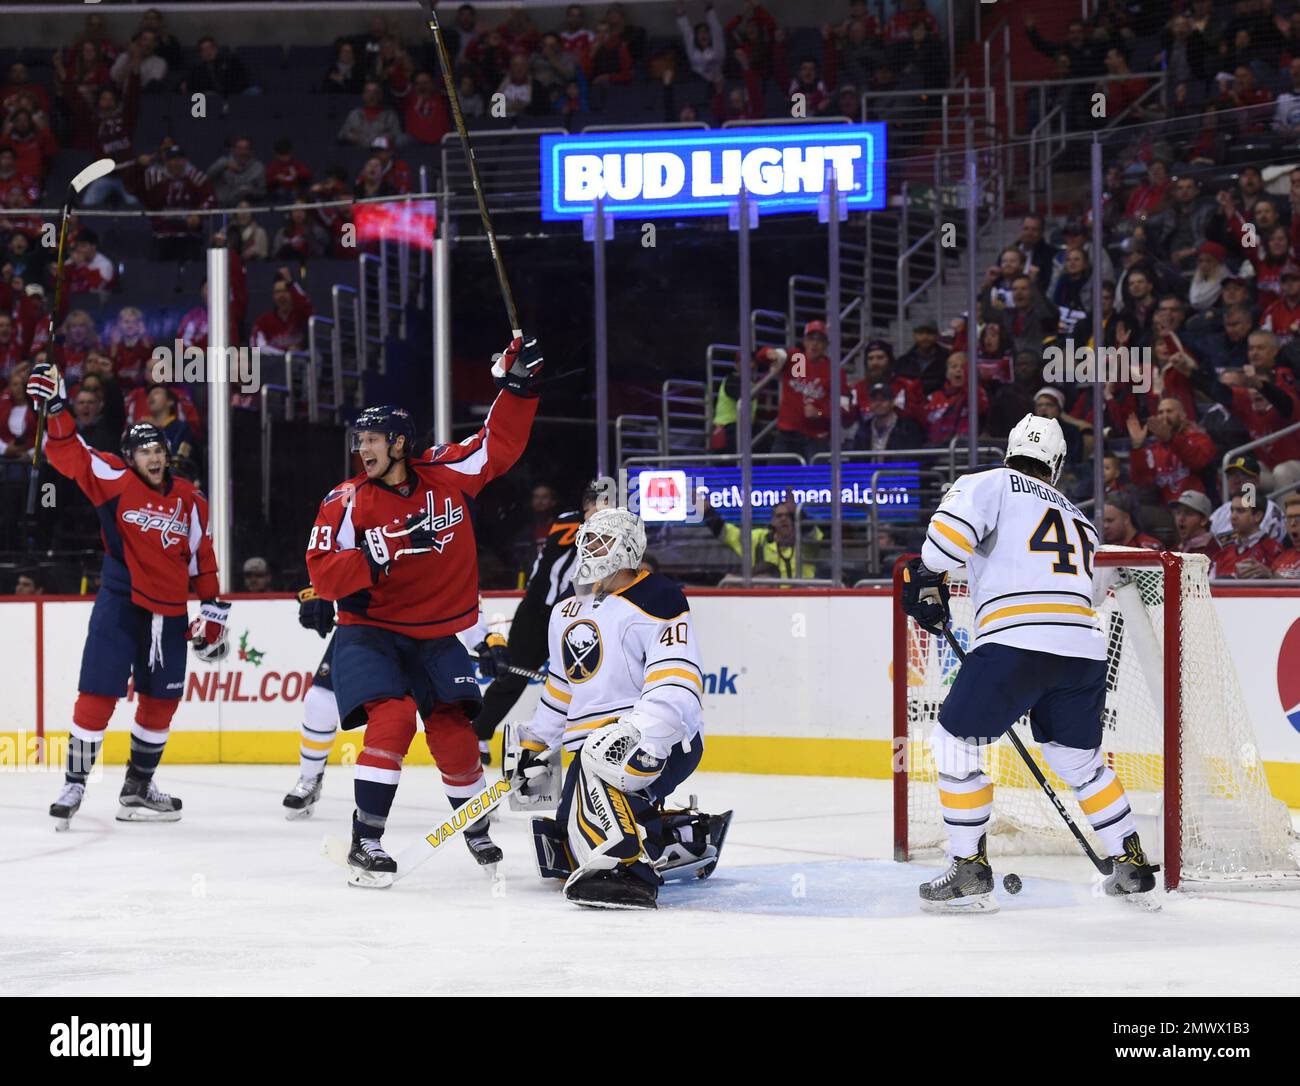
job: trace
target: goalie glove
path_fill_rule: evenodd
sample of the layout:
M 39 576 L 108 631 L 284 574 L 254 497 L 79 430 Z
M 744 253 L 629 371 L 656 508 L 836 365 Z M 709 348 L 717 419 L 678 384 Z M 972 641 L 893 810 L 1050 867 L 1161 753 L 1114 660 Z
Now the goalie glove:
M 211 663 L 221 660 L 227 655 L 229 648 L 226 631 L 230 602 L 216 600 L 206 600 L 201 603 L 199 614 L 190 625 L 188 635 L 190 643 L 198 659 L 206 663 Z
M 949 600 L 950 592 L 946 580 L 946 573 L 937 573 L 926 568 L 921 559 L 916 557 L 904 567 L 901 606 L 904 612 L 912 618 L 923 628 L 938 635 L 948 623 L 950 618 Z
M 316 631 L 323 638 L 327 637 L 335 626 L 335 613 L 332 601 L 321 599 L 311 585 L 298 592 L 297 596 L 299 603 L 299 624 L 307 629 Z
M 534 398 L 537 394 L 533 387 L 534 383 L 544 364 L 544 357 L 536 338 L 524 338 L 516 337 L 503 353 L 493 356 L 492 373 L 495 383 L 499 389 L 506 389 L 524 398 Z
M 562 771 L 559 745 L 548 747 L 529 732 L 527 728 L 506 724 L 504 728 L 504 746 L 503 773 L 511 787 L 510 806 L 516 810 L 532 808 L 553 808 L 558 804 L 562 789 Z
M 481 674 L 486 678 L 494 680 L 505 674 L 510 662 L 506 639 L 500 633 L 489 633 L 484 641 L 475 646 L 474 652 L 477 656 Z

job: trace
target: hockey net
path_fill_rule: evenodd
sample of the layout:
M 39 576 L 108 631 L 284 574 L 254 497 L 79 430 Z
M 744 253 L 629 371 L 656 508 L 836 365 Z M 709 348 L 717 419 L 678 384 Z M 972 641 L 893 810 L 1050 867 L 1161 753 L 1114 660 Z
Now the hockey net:
M 1128 793 L 1149 853 L 1162 853 L 1166 888 L 1300 886 L 1300 863 L 1288 808 L 1271 794 L 1232 660 L 1211 600 L 1207 557 L 1103 547 L 1095 556 L 1099 574 L 1112 582 L 1100 611 L 1109 646 L 1102 750 Z M 896 606 L 894 638 L 894 810 L 896 859 L 947 846 L 928 740 L 961 662 L 943 637 L 921 629 Z M 1002 741 L 984 748 L 985 769 L 994 784 L 994 812 L 989 832 L 990 854 L 1064 853 L 1078 849 L 1067 828 L 1010 743 Z M 1014 726 L 1078 826 L 1097 844 L 1068 787 L 1048 769 L 1025 717 Z M 972 647 L 972 604 L 962 572 L 950 577 L 953 633 L 964 650 Z

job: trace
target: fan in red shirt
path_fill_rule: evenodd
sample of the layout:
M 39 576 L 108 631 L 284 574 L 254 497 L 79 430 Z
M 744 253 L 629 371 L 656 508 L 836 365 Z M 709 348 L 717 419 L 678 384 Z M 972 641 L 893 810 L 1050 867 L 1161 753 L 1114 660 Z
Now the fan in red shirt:
M 180 146 L 172 143 L 165 152 L 163 165 L 151 165 L 146 171 L 143 186 L 143 201 L 150 210 L 205 210 L 216 206 L 215 190 L 206 175 L 191 164 Z M 168 260 L 198 259 L 202 252 L 202 221 L 199 215 L 169 215 L 150 217 L 159 259 Z
M 1135 218 L 1141 216 L 1149 216 L 1163 209 L 1166 202 L 1170 187 L 1167 164 L 1162 159 L 1153 159 L 1147 166 L 1147 179 L 1136 187 L 1130 195 L 1125 207 L 1124 218 Z
M 422 71 L 416 75 L 413 84 L 413 93 L 408 96 L 404 104 L 404 127 L 409 137 L 420 144 L 437 145 L 452 128 L 446 95 L 440 92 L 430 72 Z
M 1300 265 L 1289 263 L 1281 270 L 1281 295 L 1264 309 L 1260 322 L 1260 328 L 1273 332 L 1284 340 L 1288 339 L 1300 333 Z
M 572 4 L 566 8 L 564 29 L 559 32 L 562 47 L 565 51 L 574 55 L 586 75 L 590 75 L 595 41 L 595 34 L 583 25 L 585 17 L 582 5 Z
M 391 138 L 385 136 L 378 136 L 371 142 L 371 149 L 374 157 L 378 159 L 383 169 L 383 179 L 398 195 L 411 193 L 413 176 L 409 164 L 394 155 Z M 358 175 L 358 182 L 362 178 Z
M 69 294 L 103 292 L 111 287 L 116 277 L 116 270 L 111 260 L 98 250 L 99 238 L 94 231 L 83 228 L 77 232 L 70 256 L 65 266 L 65 285 Z
M 300 285 L 294 281 L 288 268 L 281 268 L 272 289 L 273 307 L 255 320 L 250 338 L 250 345 L 255 348 L 270 348 L 281 351 L 299 350 L 306 345 L 308 320 L 314 313 L 313 303 Z
M 85 359 L 90 352 L 101 349 L 99 334 L 94 321 L 89 312 L 79 309 L 69 313 L 64 322 L 62 329 L 63 340 L 58 358 L 62 361 L 61 370 L 66 378 L 75 382 L 80 379 Z
M 919 23 L 924 24 L 931 35 L 938 35 L 938 25 L 934 15 L 925 9 L 923 0 L 899 0 L 899 10 L 885 23 L 884 38 L 890 44 L 906 43 L 910 40 L 913 27 Z
M 87 189 L 82 199 L 82 206 L 95 206 L 98 202 L 95 194 L 106 187 L 105 182 L 134 191 L 138 182 L 138 171 L 133 140 L 137 120 L 140 90 L 138 73 L 132 73 L 121 93 L 106 80 L 95 90 L 84 94 L 73 82 L 65 83 L 63 96 L 72 114 L 73 145 L 92 153 L 96 159 L 106 157 L 113 158 L 120 168 L 116 173 Z
M 18 169 L 16 156 L 12 147 L 0 145 L 0 206 L 8 206 L 8 199 L 12 191 L 17 191 L 24 195 L 31 205 L 40 197 L 41 183 L 38 178 L 23 174 Z
M 343 729 L 366 726 L 365 749 L 356 761 L 353 836 L 349 881 L 360 886 L 389 886 L 397 866 L 380 843 L 405 756 L 422 717 L 428 743 L 453 808 L 477 795 L 485 782 L 472 720 L 481 707 L 481 697 L 467 652 L 454 635 L 475 625 L 478 613 L 477 550 L 470 503 L 490 481 L 510 469 L 526 445 L 537 405 L 533 384 L 544 360 L 536 341 L 515 339 L 491 369 L 500 391 L 481 430 L 458 444 L 438 446 L 416 457 L 414 423 L 404 408 L 369 408 L 354 422 L 354 446 L 364 470 L 326 495 L 307 544 L 306 563 L 313 587 L 322 599 L 339 601 L 331 675 Z M 502 855 L 488 837 L 486 818 L 465 829 L 467 843 L 480 863 L 495 863 Z
M 1164 550 L 1160 540 L 1141 531 L 1137 519 L 1137 504 L 1128 492 L 1118 491 L 1107 495 L 1105 502 L 1103 518 L 1103 539 L 1106 544 L 1111 545 L 1154 550 Z
M 150 362 L 154 349 L 154 343 L 146 332 L 143 313 L 136 307 L 124 307 L 119 313 L 118 320 L 109 333 L 109 356 L 113 363 L 114 375 L 124 392 L 133 387 L 143 385 L 148 378 Z
M 273 198 L 292 198 L 310 186 L 313 174 L 310 167 L 295 157 L 292 141 L 287 138 L 280 138 L 273 144 L 273 157 L 265 166 L 268 195 Z
M 1181 553 L 1202 554 L 1214 559 L 1222 548 L 1210 525 L 1213 509 L 1209 496 L 1200 491 L 1186 490 L 1170 505 L 1178 535 L 1175 549 Z
M 932 393 L 925 403 L 923 421 L 926 428 L 927 444 L 933 446 L 946 445 L 955 435 L 969 433 L 969 397 L 966 378 L 967 357 L 964 352 L 955 352 L 948 356 L 946 364 L 946 378 L 943 386 Z M 989 398 L 982 386 L 978 391 L 976 429 L 989 408 Z
M 17 327 L 11 313 L 0 312 L 0 378 L 7 379 L 14 366 L 25 360 L 26 354 L 19 339 Z
M 48 404 L 46 453 L 53 468 L 77 483 L 99 514 L 105 553 L 99 590 L 92 610 L 73 712 L 64 790 L 49 811 L 63 829 L 78 809 L 111 713 L 131 682 L 137 703 L 130 755 L 117 818 L 121 821 L 178 821 L 181 801 L 160 792 L 152 780 L 167 741 L 170 723 L 185 687 L 186 639 L 205 663 L 222 659 L 228 648 L 224 631 L 230 604 L 218 600 L 217 567 L 207 525 L 207 502 L 192 483 L 172 476 L 167 466 L 167 446 L 162 433 L 148 423 L 132 427 L 124 439 L 121 458 L 89 448 L 78 434 L 59 372 L 44 362 L 33 368 L 27 394 Z M 193 591 L 202 601 L 199 616 L 187 629 L 187 599 Z
M 924 427 L 926 398 L 920 379 L 901 376 L 895 372 L 892 346 L 885 340 L 868 341 L 866 349 L 865 378 L 852 387 L 853 414 L 864 419 L 871 414 L 871 390 L 874 385 L 883 384 L 889 387 L 894 406 L 898 413 Z
M 1137 101 L 1148 89 L 1148 81 L 1138 77 L 1122 78 L 1130 75 L 1131 71 L 1126 55 L 1117 47 L 1112 47 L 1106 52 L 1105 65 L 1109 76 L 1121 77 L 1096 83 L 1096 90 L 1106 96 L 1107 116 L 1112 118 L 1117 117 Z M 1159 208 L 1153 207 L 1141 209 L 1148 214 Z M 1164 194 L 1163 189 L 1160 193 L 1160 203 L 1163 204 Z M 1163 187 L 1168 188 L 1167 170 Z
M 24 97 L 30 97 L 35 109 L 48 115 L 50 108 L 50 98 L 44 87 L 30 80 L 27 65 L 17 60 L 9 68 L 6 82 L 0 89 L 0 113 L 7 113 L 18 107 Z
M 1285 499 L 1283 508 L 1290 545 L 1281 551 L 1273 561 L 1270 571 L 1275 578 L 1300 579 L 1300 494 L 1293 493 Z
M 20 109 L 8 117 L 3 126 L 3 132 L 0 136 L 0 145 L 14 151 L 17 171 L 21 174 L 42 179 L 46 176 L 48 166 L 58 151 L 58 145 L 48 126 L 37 126 L 28 110 Z
M 0 458 L 6 460 L 29 459 L 35 438 L 36 415 L 25 387 L 31 368 L 28 363 L 22 362 L 15 366 L 9 375 L 5 392 L 0 395 Z
M 1159 487 L 1162 501 L 1168 505 L 1186 490 L 1204 491 L 1205 487 L 1198 474 L 1215 460 L 1215 444 L 1206 432 L 1188 418 L 1181 401 L 1168 396 L 1160 400 L 1158 412 L 1150 417 L 1144 427 L 1135 415 L 1128 415 L 1127 426 L 1133 449 L 1130 464 L 1130 478 L 1134 485 Z
M 1282 552 L 1281 544 L 1261 528 L 1265 511 L 1259 504 L 1261 496 L 1253 488 L 1231 498 L 1230 515 L 1233 534 L 1216 557 L 1213 568 L 1213 577 L 1249 579 L 1269 576 L 1271 565 Z
M 766 348 L 759 351 L 756 360 L 782 372 L 776 435 L 772 449 L 773 453 L 793 453 L 807 458 L 818 452 L 828 451 L 831 403 L 831 362 L 826 353 L 829 341 L 825 321 L 812 320 L 804 327 L 803 350 L 790 351 Z M 845 426 L 852 421 L 847 374 L 841 371 L 839 405 Z

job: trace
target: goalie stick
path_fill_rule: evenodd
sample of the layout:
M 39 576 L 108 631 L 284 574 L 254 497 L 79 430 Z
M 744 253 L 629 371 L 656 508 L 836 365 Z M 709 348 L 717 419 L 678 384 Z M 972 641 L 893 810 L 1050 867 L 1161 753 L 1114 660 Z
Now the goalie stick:
M 1013 729 L 1009 729 L 1005 734 L 1026 765 L 1029 770 L 1089 859 L 1101 875 L 1110 875 L 1114 869 L 1111 859 L 1099 857 L 1070 816 L 1031 755 Z M 942 631 L 943 635 L 951 649 L 964 665 L 967 655 L 955 638 L 950 626 L 944 624 Z
M 476 796 L 456 809 L 445 819 L 431 828 L 420 840 L 409 845 L 394 857 L 397 867 L 393 882 L 401 880 L 434 855 L 441 852 L 445 844 L 461 835 L 465 828 L 491 813 L 512 790 L 508 781 L 502 779 L 488 785 Z M 350 847 L 346 841 L 334 835 L 326 835 L 322 847 L 323 855 L 333 863 L 346 868 Z

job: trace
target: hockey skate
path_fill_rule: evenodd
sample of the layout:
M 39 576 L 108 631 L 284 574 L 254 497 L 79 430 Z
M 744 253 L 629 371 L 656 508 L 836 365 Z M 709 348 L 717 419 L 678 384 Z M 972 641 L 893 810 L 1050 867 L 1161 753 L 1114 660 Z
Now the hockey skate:
M 286 809 L 285 817 L 289 820 L 302 820 L 310 818 L 321 795 L 323 784 L 323 773 L 312 777 L 301 776 L 291 791 L 284 797 L 283 805 Z
M 484 818 L 465 829 L 464 838 L 468 849 L 479 865 L 489 869 L 489 874 L 495 874 L 495 867 L 503 858 L 502 850 L 489 837 L 489 820 Z
M 919 886 L 922 910 L 930 912 L 971 913 L 979 912 L 990 913 L 999 911 L 999 907 L 993 896 L 994 878 L 987 857 L 985 836 L 981 836 L 976 853 L 968 857 L 955 857 L 946 873 Z
M 656 910 L 657 887 L 651 885 L 621 868 L 575 872 L 566 883 L 564 890 L 565 897 L 575 904 L 592 908 L 626 910 L 641 909 Z
M 116 820 L 126 822 L 175 822 L 181 819 L 182 802 L 179 798 L 173 797 L 159 790 L 151 777 L 147 778 L 136 777 L 128 773 L 119 796 L 119 807 Z
M 380 837 L 362 837 L 354 826 L 351 849 L 347 857 L 349 885 L 365 888 L 391 888 L 397 869 L 396 861 L 384 850 Z
M 1135 831 L 1123 840 L 1124 854 L 1112 858 L 1113 870 L 1103 883 L 1104 892 L 1109 896 L 1124 897 L 1141 907 L 1149 909 L 1160 909 L 1159 895 L 1155 893 L 1156 885 L 1155 875 L 1160 869 L 1160 865 L 1153 865 L 1148 862 L 1137 833 Z
M 63 832 L 69 829 L 71 819 L 78 811 L 85 793 L 85 785 L 80 783 L 67 782 L 54 803 L 50 806 L 49 813 L 56 820 L 55 825 L 56 832 Z
M 667 841 L 660 856 L 652 866 L 665 881 L 676 881 L 691 877 L 703 880 L 709 877 L 717 867 L 722 847 L 733 816 L 732 810 L 716 815 L 702 814 L 696 807 L 697 798 L 693 794 L 685 811 L 665 811 L 663 815 L 663 828 Z

